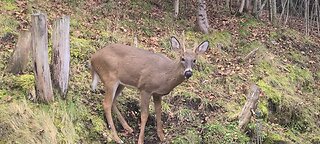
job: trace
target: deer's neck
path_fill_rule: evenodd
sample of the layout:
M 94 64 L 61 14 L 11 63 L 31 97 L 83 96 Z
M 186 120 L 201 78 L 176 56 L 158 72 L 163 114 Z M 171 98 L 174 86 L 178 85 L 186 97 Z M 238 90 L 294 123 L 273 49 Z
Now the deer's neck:
M 170 69 L 169 75 L 170 79 L 168 79 L 168 83 L 170 87 L 174 88 L 175 87 L 181 83 L 185 80 L 185 78 L 183 74 L 184 70 L 184 68 L 180 61 L 179 60 L 175 60 L 177 61 L 174 61 Z

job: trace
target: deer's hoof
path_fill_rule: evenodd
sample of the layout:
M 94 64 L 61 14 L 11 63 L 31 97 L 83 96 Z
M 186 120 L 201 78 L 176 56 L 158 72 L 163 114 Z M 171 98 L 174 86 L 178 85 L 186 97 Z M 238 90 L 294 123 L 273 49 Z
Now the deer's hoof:
M 164 133 L 162 132 L 158 132 L 158 136 L 160 140 L 160 141 L 164 141 L 165 139 Z
M 115 136 L 114 139 L 115 142 L 119 144 L 123 144 L 124 143 L 119 137 Z
M 129 126 L 124 126 L 124 128 L 127 132 L 131 134 L 132 132 L 133 134 L 133 129 L 128 125 Z

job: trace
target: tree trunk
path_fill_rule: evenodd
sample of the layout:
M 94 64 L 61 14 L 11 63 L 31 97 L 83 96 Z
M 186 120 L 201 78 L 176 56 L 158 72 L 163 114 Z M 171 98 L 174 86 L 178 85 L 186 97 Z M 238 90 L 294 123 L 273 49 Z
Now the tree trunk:
M 257 15 L 259 19 L 261 13 L 264 8 L 265 5 L 267 4 L 268 0 L 264 0 L 264 1 L 261 5 L 261 0 L 259 0 L 258 3 L 258 14 Z
M 246 0 L 242 0 L 241 3 L 240 7 L 238 12 L 240 13 L 238 14 L 242 14 L 243 12 Z
M 269 0 L 269 18 L 272 24 L 275 25 L 277 24 L 276 13 L 276 0 Z
M 253 3 L 253 12 L 252 12 L 254 17 L 258 19 L 258 0 L 254 0 Z
M 229 10 L 230 10 L 230 0 L 226 0 L 226 9 Z
M 315 0 L 315 6 L 316 16 L 317 30 L 318 35 L 320 35 L 320 29 L 319 20 L 320 16 L 319 5 L 319 1 L 317 0 Z
M 304 3 L 305 1 L 305 11 L 304 9 L 305 15 L 305 35 L 308 36 L 309 34 L 309 0 L 305 0 Z
M 246 12 L 250 12 L 250 5 L 251 7 L 250 3 L 251 5 L 250 0 L 246 0 L 245 5 L 245 10 Z
M 17 44 L 15 48 L 15 50 L 11 59 L 9 63 L 8 71 L 14 74 L 22 73 L 29 61 L 29 55 L 31 48 L 31 32 L 28 30 L 22 30 L 19 35 Z
M 70 17 L 68 16 L 63 16 L 62 18 L 58 19 L 54 22 L 53 29 L 52 41 L 53 43 L 53 51 L 52 60 L 53 84 L 54 88 L 58 91 L 63 98 L 66 98 L 66 95 L 68 86 L 69 74 L 70 54 L 70 40 L 69 36 L 70 26 Z
M 251 91 L 249 92 L 247 96 L 247 100 L 238 118 L 239 118 L 239 126 L 238 124 L 239 129 L 241 129 L 245 128 L 248 123 L 249 123 L 253 112 L 256 110 L 258 102 L 260 91 L 260 90 L 257 85 L 252 85 L 251 87 Z
M 179 0 L 175 0 L 174 3 L 174 11 L 175 9 L 174 17 L 177 18 L 178 18 L 179 10 Z
M 48 61 L 48 39 L 47 24 L 46 17 L 45 15 L 41 13 L 36 13 L 38 14 L 32 14 L 31 18 L 32 28 L 31 35 L 33 51 L 34 72 L 35 76 L 35 80 L 36 96 L 38 101 L 47 102 L 53 101 L 54 100 L 52 88 L 51 78 L 49 66 Z
M 199 4 L 198 13 L 197 19 L 198 23 L 198 26 L 201 32 L 202 31 L 204 33 L 208 33 L 209 26 L 207 16 L 206 9 L 206 5 L 205 0 L 198 0 Z

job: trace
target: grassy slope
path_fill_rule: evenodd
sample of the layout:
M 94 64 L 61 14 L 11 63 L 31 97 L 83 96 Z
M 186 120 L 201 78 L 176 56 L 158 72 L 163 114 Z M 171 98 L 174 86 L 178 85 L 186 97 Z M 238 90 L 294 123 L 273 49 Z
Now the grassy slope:
M 263 140 L 268 143 L 283 141 L 294 143 L 309 143 L 319 141 L 319 122 L 320 104 L 318 87 L 320 75 L 318 64 L 320 59 L 317 50 L 319 46 L 310 38 L 301 37 L 299 32 L 288 29 L 277 30 L 262 22 L 257 21 L 249 17 L 238 18 L 230 16 L 226 19 L 220 20 L 220 17 L 216 19 L 219 23 L 212 22 L 214 26 L 219 25 L 211 34 L 203 35 L 193 31 L 194 17 L 184 20 L 174 20 L 171 16 L 171 6 L 168 2 L 162 4 L 163 8 L 155 6 L 151 3 L 135 0 L 136 1 L 117 3 L 118 9 L 112 1 L 105 4 L 87 3 L 69 1 L 64 3 L 45 2 L 37 3 L 32 2 L 19 3 L 8 1 L 1 1 L 0 36 L 12 38 L 1 44 L 0 55 L 1 83 L 0 88 L 0 143 L 13 141 L 17 142 L 42 143 L 72 143 L 76 142 L 95 143 L 110 142 L 109 133 L 106 126 L 101 103 L 103 98 L 102 94 L 91 93 L 89 88 L 90 78 L 86 65 L 91 53 L 109 43 L 117 42 L 131 44 L 134 34 L 138 35 L 139 47 L 144 47 L 148 50 L 167 53 L 170 57 L 175 55 L 169 51 L 168 37 L 175 35 L 179 36 L 183 29 L 186 33 L 186 40 L 190 46 L 205 39 L 209 39 L 211 47 L 210 52 L 199 60 L 198 69 L 192 79 L 178 87 L 170 94 L 164 98 L 163 107 L 163 118 L 167 140 L 165 143 L 198 143 L 202 140 L 206 143 L 243 143 L 249 141 L 249 136 L 254 137 L 252 133 L 256 128 L 256 124 L 252 121 L 247 130 L 247 134 L 237 130 L 237 123 L 234 119 L 245 102 L 246 91 L 251 83 L 257 83 L 263 91 L 258 108 L 263 113 L 261 123 Z M 68 100 L 61 100 L 57 97 L 55 103 L 48 105 L 31 103 L 28 99 L 29 95 L 33 93 L 33 77 L 31 65 L 27 69 L 25 74 L 16 76 L 8 74 L 4 71 L 14 47 L 18 32 L 17 27 L 26 27 L 21 19 L 29 21 L 31 12 L 35 8 L 48 12 L 49 24 L 60 15 L 66 13 L 71 15 L 71 75 L 68 96 Z M 135 130 L 134 135 L 128 135 L 123 132 L 117 121 L 120 136 L 128 143 L 134 143 L 137 139 L 139 129 L 138 124 L 140 120 L 138 93 L 132 89 L 125 89 L 119 100 L 119 105 L 129 123 Z M 146 141 L 151 143 L 157 141 L 153 108 L 151 105 L 151 114 L 148 124 L 146 136 Z M 242 60 L 248 53 L 258 47 L 257 53 L 248 59 Z M 223 26 L 220 21 L 225 21 Z M 13 12 L 23 13 L 21 15 Z

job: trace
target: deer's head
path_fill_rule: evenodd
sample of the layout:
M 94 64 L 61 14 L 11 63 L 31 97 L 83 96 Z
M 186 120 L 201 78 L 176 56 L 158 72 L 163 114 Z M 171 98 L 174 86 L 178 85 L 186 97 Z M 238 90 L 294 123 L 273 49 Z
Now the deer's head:
M 195 66 L 196 62 L 196 60 L 199 54 L 203 54 L 207 51 L 209 44 L 209 42 L 208 41 L 204 41 L 198 46 L 193 50 L 185 49 L 184 45 L 180 45 L 180 42 L 175 37 L 171 37 L 171 41 L 170 39 L 172 49 L 175 51 L 179 52 L 180 56 L 180 63 L 184 66 L 184 70 L 183 74 L 187 79 L 191 77 L 193 68 Z

